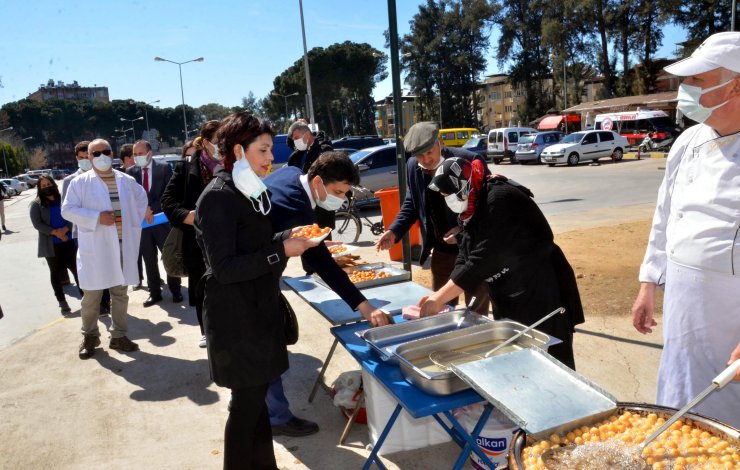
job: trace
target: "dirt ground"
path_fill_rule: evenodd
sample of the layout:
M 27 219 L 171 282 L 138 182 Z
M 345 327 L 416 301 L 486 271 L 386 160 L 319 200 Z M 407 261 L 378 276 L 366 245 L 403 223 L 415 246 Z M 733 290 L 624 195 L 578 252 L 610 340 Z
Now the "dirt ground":
M 645 251 L 651 224 L 650 219 L 621 225 L 571 231 L 555 235 L 555 241 L 561 247 L 575 272 L 584 309 L 587 316 L 618 315 L 628 315 L 639 288 L 638 273 Z M 414 272 L 414 281 L 431 289 L 431 272 L 428 268 Z M 656 316 L 662 314 L 662 293 L 660 289 L 656 307 Z

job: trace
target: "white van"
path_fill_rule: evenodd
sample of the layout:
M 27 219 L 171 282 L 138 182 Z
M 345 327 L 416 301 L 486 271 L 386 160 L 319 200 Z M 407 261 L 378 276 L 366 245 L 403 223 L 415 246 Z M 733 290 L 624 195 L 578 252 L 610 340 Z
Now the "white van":
M 488 134 L 488 145 L 486 154 L 489 161 L 493 161 L 493 163 L 498 164 L 508 157 L 513 165 L 517 162 L 515 154 L 517 149 L 519 138 L 526 135 L 539 133 L 536 129 L 523 127 L 507 127 L 505 128 L 499 128 L 490 130 Z
M 660 140 L 670 137 L 676 138 L 681 131 L 670 118 L 668 114 L 660 110 L 639 110 L 635 111 L 601 114 L 596 115 L 594 122 L 594 130 L 611 130 L 627 138 L 630 146 L 636 146 L 640 144 L 648 133 L 658 135 L 653 139 Z

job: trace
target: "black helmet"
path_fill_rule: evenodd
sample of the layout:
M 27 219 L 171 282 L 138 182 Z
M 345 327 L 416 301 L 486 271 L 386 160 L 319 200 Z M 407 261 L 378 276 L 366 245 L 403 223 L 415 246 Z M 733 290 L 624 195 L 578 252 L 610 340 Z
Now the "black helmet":
M 444 161 L 437 170 L 428 187 L 432 190 L 448 195 L 457 194 L 460 199 L 465 200 L 470 191 L 470 181 L 472 174 L 472 165 L 468 160 L 458 157 L 454 157 L 443 160 Z

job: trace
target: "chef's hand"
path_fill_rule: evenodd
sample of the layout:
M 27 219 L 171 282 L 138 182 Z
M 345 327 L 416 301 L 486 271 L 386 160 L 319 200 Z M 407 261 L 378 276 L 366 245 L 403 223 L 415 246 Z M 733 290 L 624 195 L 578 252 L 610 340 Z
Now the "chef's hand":
M 114 224 L 115 224 L 115 220 L 114 213 L 113 211 L 101 211 L 99 215 L 99 223 L 103 225 L 110 226 Z
M 393 244 L 397 241 L 396 235 L 391 231 L 387 230 L 380 238 L 376 243 L 376 251 L 387 250 L 391 248 Z
M 460 232 L 460 228 L 458 227 L 454 227 L 444 234 L 443 239 L 447 244 L 457 244 L 457 242 L 456 235 Z
M 740 341 L 737 346 L 733 352 L 732 352 L 729 362 L 728 360 L 728 365 L 737 360 L 740 359 Z M 734 380 L 740 382 L 740 368 L 738 368 L 735 375 Z
M 420 308 L 420 317 L 425 317 L 435 315 L 439 313 L 442 309 L 443 305 L 441 301 L 435 299 L 431 296 L 425 296 L 419 301 L 418 305 Z
M 317 246 L 319 242 L 313 241 L 310 239 L 303 237 L 298 237 L 296 238 L 290 238 L 283 241 L 284 248 L 286 256 L 290 257 L 299 256 L 303 254 L 303 252 L 310 248 Z
M 191 210 L 188 214 L 183 221 L 184 224 L 190 225 L 194 225 L 195 210 Z
M 655 303 L 655 299 L 656 283 L 645 282 L 641 284 L 639 292 L 631 310 L 633 319 L 633 326 L 642 334 L 652 333 L 652 327 L 658 324 L 653 318 Z
M 386 325 L 392 323 L 392 321 L 386 313 L 382 309 L 377 309 L 370 304 L 367 299 L 357 306 L 357 310 L 362 314 L 365 319 L 371 323 L 373 327 Z

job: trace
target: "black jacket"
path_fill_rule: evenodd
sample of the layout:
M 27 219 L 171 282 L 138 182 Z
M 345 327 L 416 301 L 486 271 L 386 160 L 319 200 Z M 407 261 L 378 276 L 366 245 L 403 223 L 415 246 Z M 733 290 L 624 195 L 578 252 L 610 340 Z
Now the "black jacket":
M 422 249 L 419 262 L 423 265 L 430 253 L 434 244 L 434 235 L 427 212 L 426 195 L 427 186 L 425 182 L 424 171 L 419 167 L 416 157 L 411 157 L 407 162 L 407 176 L 408 188 L 405 198 L 398 214 L 389 228 L 396 236 L 398 242 L 408 231 L 418 219 L 421 223 L 422 233 Z M 443 158 L 462 157 L 471 161 L 475 159 L 484 160 L 479 156 L 464 149 L 443 147 L 442 154 Z M 445 207 L 449 228 L 457 226 L 457 215 Z M 450 249 L 455 249 L 452 244 Z M 489 173 L 486 165 L 486 173 Z
M 310 147 L 305 151 L 295 150 L 288 159 L 287 165 L 298 167 L 305 175 L 313 163 L 320 155 L 322 153 L 334 150 L 333 149 L 331 141 L 326 138 L 324 132 L 320 132 L 314 136 L 314 141 Z
M 167 163 L 161 163 L 153 159 L 151 168 L 152 174 L 151 179 L 152 183 L 147 194 L 148 198 L 148 204 L 154 214 L 162 212 L 161 199 L 163 193 L 172 175 L 172 171 Z M 142 181 L 142 177 L 143 173 L 141 168 L 136 165 L 126 169 L 126 173 L 135 178 L 138 183 L 143 186 Z
M 560 339 L 567 343 L 576 325 L 584 322 L 583 311 L 574 273 L 559 247 L 554 243 L 551 228 L 537 205 L 525 191 L 510 183 L 497 180 L 490 180 L 485 183 L 478 197 L 474 214 L 458 237 L 459 255 L 450 279 L 467 291 L 474 288 L 484 281 L 488 282 L 497 319 L 508 318 L 530 325 L 551 311 L 561 306 L 566 308 L 566 317 L 559 315 L 544 323 L 539 329 Z
M 279 281 L 287 262 L 282 241 L 289 233 L 274 234 L 269 218 L 254 209 L 252 203 L 236 189 L 230 174 L 222 169 L 205 188 L 196 205 L 195 227 L 197 240 L 205 255 L 207 270 L 204 280 L 205 290 L 203 316 L 212 379 L 218 385 L 232 389 L 267 384 L 281 375 L 288 367 L 283 318 L 279 306 Z

